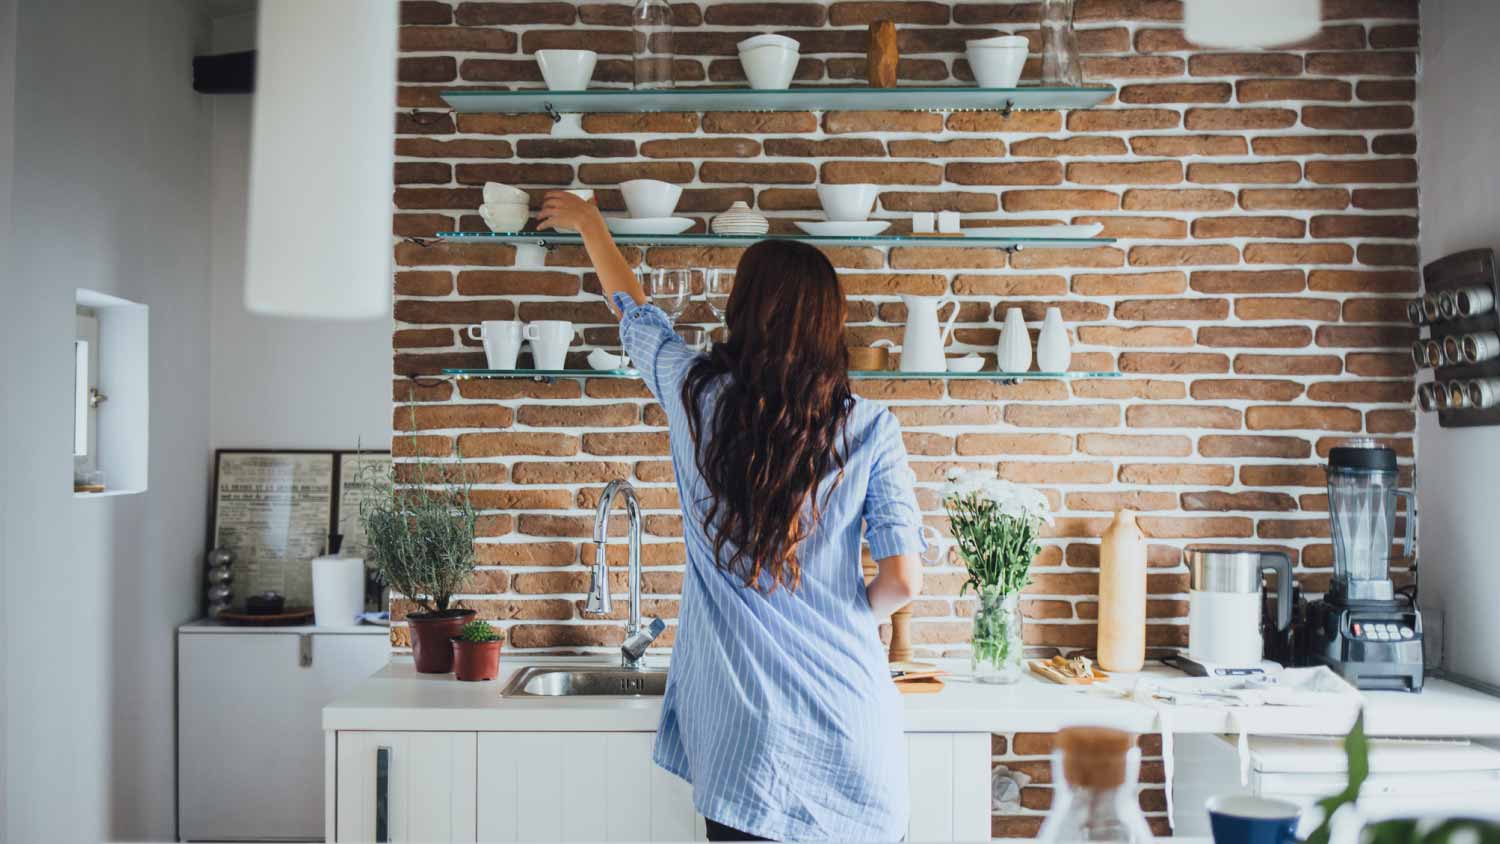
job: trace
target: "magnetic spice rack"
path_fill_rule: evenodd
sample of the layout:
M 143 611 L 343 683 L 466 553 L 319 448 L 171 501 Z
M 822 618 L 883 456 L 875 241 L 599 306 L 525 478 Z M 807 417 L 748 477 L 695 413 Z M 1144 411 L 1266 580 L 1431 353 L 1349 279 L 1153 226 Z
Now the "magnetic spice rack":
M 1495 250 L 1483 248 L 1455 253 L 1425 265 L 1422 272 L 1424 293 L 1423 299 L 1449 291 L 1478 286 L 1486 287 L 1496 299 L 1489 307 L 1474 315 L 1441 320 L 1425 324 L 1431 340 L 1441 343 L 1450 336 L 1461 339 L 1464 335 L 1488 332 L 1500 333 L 1500 319 L 1495 302 L 1500 302 L 1500 286 L 1497 282 Z M 1436 389 L 1445 389 L 1448 383 L 1500 377 L 1500 357 L 1474 364 L 1451 364 L 1445 361 L 1432 370 Z M 1500 403 L 1486 408 L 1467 407 L 1457 408 L 1440 406 L 1437 415 L 1441 427 L 1474 427 L 1500 424 Z

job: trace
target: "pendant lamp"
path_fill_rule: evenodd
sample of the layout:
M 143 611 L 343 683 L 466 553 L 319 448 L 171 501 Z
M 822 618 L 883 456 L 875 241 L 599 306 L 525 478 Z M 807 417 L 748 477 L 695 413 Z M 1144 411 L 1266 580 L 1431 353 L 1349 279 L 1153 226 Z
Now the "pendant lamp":
M 249 311 L 268 315 L 336 319 L 369 319 L 388 313 L 390 299 L 391 213 L 398 7 L 397 0 L 260 0 L 251 156 L 244 302 Z
M 1319 32 L 1321 27 L 1321 0 L 1184 0 L 1184 36 L 1192 44 L 1212 48 L 1259 48 L 1291 44 L 1311 37 Z

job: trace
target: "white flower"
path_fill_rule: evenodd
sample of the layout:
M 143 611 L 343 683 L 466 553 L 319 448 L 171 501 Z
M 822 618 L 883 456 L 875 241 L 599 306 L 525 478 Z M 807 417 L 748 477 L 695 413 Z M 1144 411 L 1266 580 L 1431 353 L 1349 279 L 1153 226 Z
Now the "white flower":
M 941 489 L 942 498 L 975 496 L 979 499 L 995 503 L 1002 514 L 1018 518 L 1032 518 L 1051 524 L 1050 506 L 1045 496 L 1035 489 L 1000 479 L 994 471 L 973 470 L 965 472 L 956 469 L 948 471 L 948 482 Z

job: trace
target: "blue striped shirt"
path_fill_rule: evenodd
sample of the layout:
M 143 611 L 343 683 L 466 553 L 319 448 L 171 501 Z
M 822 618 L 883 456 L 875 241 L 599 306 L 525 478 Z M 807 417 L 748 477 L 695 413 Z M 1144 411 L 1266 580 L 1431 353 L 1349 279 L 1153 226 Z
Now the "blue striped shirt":
M 622 311 L 621 344 L 668 416 L 672 461 L 683 512 L 687 561 L 680 614 L 654 755 L 655 763 L 692 784 L 695 806 L 705 817 L 755 836 L 777 840 L 898 840 L 904 836 L 909 814 L 903 707 L 890 678 L 877 620 L 869 606 L 860 561 L 861 525 L 875 559 L 924 550 L 912 476 L 896 419 L 884 406 L 857 399 L 847 422 L 848 442 L 844 478 L 828 497 L 819 522 L 798 549 L 802 572 L 799 589 L 758 593 L 716 565 L 712 537 L 702 524 L 710 493 L 698 470 L 681 394 L 682 383 L 697 356 L 681 342 L 664 312 L 617 293 L 614 300 Z

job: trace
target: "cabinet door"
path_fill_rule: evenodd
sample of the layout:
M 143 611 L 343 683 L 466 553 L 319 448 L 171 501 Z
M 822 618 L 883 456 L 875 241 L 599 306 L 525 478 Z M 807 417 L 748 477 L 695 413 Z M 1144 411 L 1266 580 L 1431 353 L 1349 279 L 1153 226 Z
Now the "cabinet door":
M 476 842 L 476 733 L 340 731 L 337 735 L 336 830 L 337 842 Z
M 990 735 L 986 733 L 915 733 L 907 735 L 912 811 L 907 840 L 929 842 L 958 841 L 988 841 L 991 836 L 991 762 Z
M 653 733 L 568 733 L 482 733 L 478 742 L 478 839 L 485 842 L 658 841 L 705 840 L 705 829 L 692 804 L 691 786 L 652 764 Z

